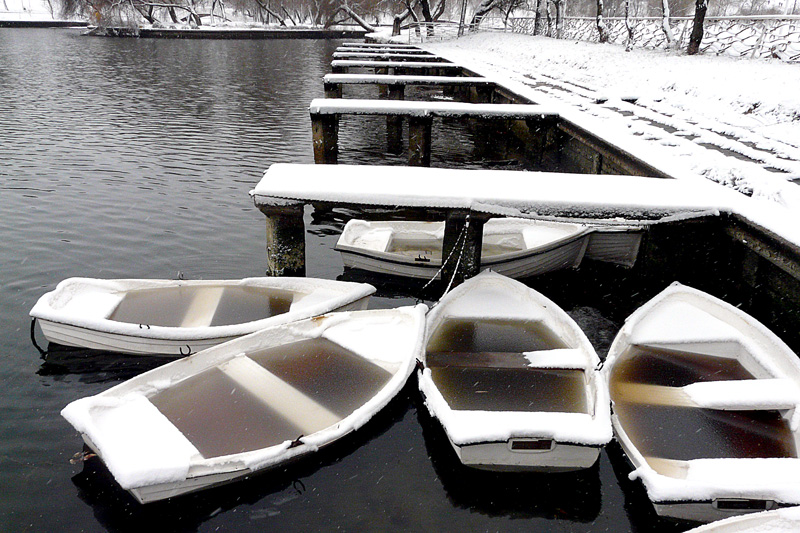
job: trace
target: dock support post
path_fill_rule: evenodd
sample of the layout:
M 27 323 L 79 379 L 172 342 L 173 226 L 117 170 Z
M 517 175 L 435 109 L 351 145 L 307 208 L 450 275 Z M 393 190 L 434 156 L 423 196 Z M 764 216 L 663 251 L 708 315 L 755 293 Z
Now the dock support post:
M 378 98 L 385 98 L 388 93 L 388 86 L 385 84 L 378 84 Z M 374 71 L 376 75 L 388 75 L 388 68 L 375 68 Z
M 323 115 L 311 114 L 314 158 L 316 164 L 337 164 L 338 160 L 338 131 L 339 119 L 338 115 Z
M 390 115 L 386 117 L 387 139 L 388 152 L 392 154 L 400 154 L 403 148 L 402 133 L 403 120 L 402 116 L 396 116 Z M 388 93 L 389 99 L 396 100 L 404 100 L 404 85 L 397 84 L 388 86 Z
M 409 117 L 409 166 L 422 166 L 429 167 L 431 158 L 431 141 L 432 117 Z
M 443 283 L 452 283 L 452 288 L 480 272 L 482 241 L 484 224 L 488 218 L 484 215 L 461 210 L 448 211 L 445 223 L 445 230 L 443 240 L 443 258 L 442 279 Z
M 267 276 L 305 276 L 305 228 L 303 216 L 304 212 L 304 205 L 300 202 L 278 207 L 261 207 L 262 211 L 266 217 Z
M 324 83 L 324 92 L 325 98 L 342 98 L 342 84 L 338 83 Z

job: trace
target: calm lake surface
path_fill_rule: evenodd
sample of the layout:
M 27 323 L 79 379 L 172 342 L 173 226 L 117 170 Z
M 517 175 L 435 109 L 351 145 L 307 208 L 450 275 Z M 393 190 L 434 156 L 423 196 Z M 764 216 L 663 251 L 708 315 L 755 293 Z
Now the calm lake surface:
M 173 531 L 351 530 L 644 531 L 677 529 L 655 519 L 641 487 L 626 480 L 628 471 L 617 446 L 603 452 L 597 466 L 583 473 L 555 475 L 499 475 L 465 470 L 457 461 L 439 426 L 427 414 L 413 381 L 391 405 L 362 430 L 318 456 L 237 484 L 143 507 L 121 490 L 97 461 L 74 465 L 68 460 L 83 448 L 79 436 L 58 414 L 69 401 L 99 392 L 165 361 L 76 351 L 52 352 L 44 359 L 31 343 L 28 312 L 39 296 L 67 277 L 214 279 L 264 275 L 266 266 L 264 218 L 248 196 L 266 168 L 274 162 L 313 162 L 307 103 L 322 94 L 322 83 L 338 41 L 232 41 L 107 39 L 82 37 L 76 30 L 0 30 L 0 302 L 0 531 L 144 531 L 157 526 Z M 343 276 L 342 262 L 332 248 L 350 212 L 321 216 L 307 210 L 307 275 L 333 279 Z M 563 305 L 584 327 L 600 353 L 607 349 L 623 316 L 610 316 L 576 293 L 563 302 L 553 294 L 571 273 L 538 281 L 537 288 Z M 405 157 L 385 154 L 383 121 L 343 122 L 341 163 L 399 164 Z M 477 156 L 468 131 L 457 123 L 435 129 L 433 166 L 479 167 L 495 163 Z M 372 307 L 414 304 L 411 287 L 383 287 Z

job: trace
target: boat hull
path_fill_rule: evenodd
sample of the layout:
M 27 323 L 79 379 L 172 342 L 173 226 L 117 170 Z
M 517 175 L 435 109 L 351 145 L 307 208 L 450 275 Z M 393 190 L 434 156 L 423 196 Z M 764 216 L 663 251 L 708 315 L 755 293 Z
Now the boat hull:
M 430 255 L 424 251 L 433 245 L 441 250 L 441 234 L 444 227 L 443 223 L 427 222 L 368 222 L 353 219 L 346 227 L 335 248 L 341 255 L 345 267 L 386 275 L 427 280 L 440 278 L 442 261 L 438 254 Z M 487 222 L 484 232 L 484 244 L 504 241 L 516 241 L 516 249 L 512 251 L 483 253 L 481 260 L 481 271 L 490 270 L 505 276 L 516 279 L 539 275 L 563 269 L 578 268 L 589 245 L 592 232 L 587 226 L 576 224 L 518 220 L 494 219 Z M 596 252 L 600 258 L 615 253 L 598 241 Z M 403 240 L 408 249 L 401 253 L 391 250 L 392 241 Z M 544 239 L 527 236 L 538 230 L 550 236 Z M 416 239 L 419 243 L 421 254 L 409 254 Z
M 589 468 L 595 464 L 599 456 L 600 447 L 582 446 L 565 443 L 553 442 L 547 450 L 513 450 L 513 441 L 481 443 L 459 446 L 450 440 L 451 444 L 463 465 L 482 470 L 512 472 L 566 472 Z
M 570 317 L 553 302 L 519 282 L 493 272 L 484 272 L 450 292 L 428 315 L 424 367 L 418 371 L 419 387 L 429 411 L 441 424 L 459 460 L 466 466 L 485 470 L 557 472 L 586 469 L 596 463 L 600 449 L 612 436 L 607 390 L 598 383 L 598 358 L 587 338 Z
M 101 331 L 42 319 L 37 319 L 43 334 L 49 342 L 65 346 L 131 354 L 140 355 L 175 355 L 182 356 L 189 355 L 237 338 L 242 335 L 224 336 L 218 336 L 210 335 L 204 338 L 180 339 L 161 339 L 146 335 L 138 336 Z M 366 309 L 369 302 L 369 295 L 349 304 L 330 310 L 334 311 L 353 311 Z M 143 333 L 147 332 L 147 328 L 143 328 Z
M 310 278 L 248 278 L 240 280 L 102 280 L 86 278 L 70 278 L 59 283 L 56 289 L 42 296 L 29 314 L 38 321 L 47 340 L 58 345 L 141 355 L 185 356 L 271 326 L 335 311 L 364 310 L 374 289 L 371 285 Z
M 682 520 L 706 522 L 800 503 L 796 480 L 800 472 L 800 435 L 796 428 L 796 415 L 800 402 L 800 364 L 791 349 L 766 327 L 730 304 L 697 290 L 674 283 L 630 316 L 611 346 L 603 371 L 613 405 L 612 423 L 615 435 L 634 471 L 633 476 L 641 481 L 658 516 Z
M 146 372 L 95 396 L 75 400 L 61 411 L 116 479 L 117 483 L 141 503 L 148 503 L 202 490 L 288 465 L 335 442 L 362 427 L 397 395 L 410 377 L 421 354 L 426 306 L 329 314 L 268 328 Z

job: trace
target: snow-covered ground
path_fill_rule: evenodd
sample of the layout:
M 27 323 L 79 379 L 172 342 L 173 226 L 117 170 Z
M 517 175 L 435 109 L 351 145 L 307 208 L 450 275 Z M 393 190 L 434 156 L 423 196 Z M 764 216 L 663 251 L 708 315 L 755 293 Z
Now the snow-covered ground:
M 51 10 L 50 5 L 46 0 L 0 0 L 0 20 L 21 21 L 42 21 L 59 20 L 58 9 Z
M 678 179 L 709 179 L 732 188 L 749 197 L 742 215 L 800 245 L 800 89 L 800 66 L 773 60 L 739 59 L 717 56 L 688 56 L 682 51 L 642 50 L 625 51 L 623 46 L 572 41 L 498 32 L 481 32 L 453 40 L 422 45 L 427 49 L 500 82 L 536 103 L 563 108 L 563 117 Z
M 509 33 L 483 32 L 447 42 L 426 45 L 430 50 L 443 52 L 470 61 L 477 61 L 525 75 L 552 77 L 586 87 L 606 96 L 635 96 L 647 99 L 657 99 L 696 120 L 709 120 L 744 129 L 800 147 L 800 66 L 776 60 L 740 59 L 725 56 L 687 55 L 682 51 L 672 51 L 637 49 L 627 52 L 619 45 L 563 40 Z

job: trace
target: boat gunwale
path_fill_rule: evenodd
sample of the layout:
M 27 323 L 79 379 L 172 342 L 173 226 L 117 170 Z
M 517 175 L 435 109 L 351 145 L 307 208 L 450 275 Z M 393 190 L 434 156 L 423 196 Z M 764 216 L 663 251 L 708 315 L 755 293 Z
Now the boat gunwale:
M 270 326 L 331 312 L 356 303 L 370 297 L 377 289 L 370 284 L 310 278 L 286 278 L 256 277 L 226 280 L 194 280 L 102 279 L 74 277 L 63 280 L 52 290 L 42 295 L 29 313 L 37 320 L 75 328 L 88 332 L 95 332 L 120 338 L 147 339 L 179 344 L 183 341 L 206 341 L 218 338 L 230 338 L 239 337 Z M 116 306 L 108 311 L 108 316 L 83 318 L 72 312 L 66 312 L 52 307 L 49 300 L 57 297 L 72 284 L 84 284 L 106 295 L 117 295 L 140 290 L 156 290 L 177 287 L 250 287 L 260 289 L 275 289 L 307 297 L 318 288 L 336 295 L 336 305 L 332 309 L 329 302 L 318 302 L 300 310 L 292 310 L 252 321 L 214 326 L 196 326 L 188 327 L 139 324 L 108 319 Z M 126 285 L 140 285 L 133 288 L 126 288 Z M 282 283 L 290 286 L 285 288 Z
M 277 325 L 204 350 L 188 357 L 173 361 L 118 384 L 89 398 L 124 398 L 138 395 L 148 399 L 160 390 L 153 385 L 163 376 L 171 377 L 170 386 L 203 372 L 217 367 L 227 361 L 256 350 L 288 344 L 314 338 L 324 338 L 349 350 L 355 350 L 325 335 L 326 330 L 353 319 L 369 321 L 384 320 L 384 326 L 396 325 L 398 317 L 403 320 L 403 327 L 417 331 L 416 341 L 409 354 L 396 362 L 397 366 L 385 384 L 372 396 L 335 424 L 297 439 L 249 451 L 207 458 L 192 458 L 184 481 L 214 474 L 208 470 L 219 466 L 228 467 L 230 472 L 238 473 L 231 481 L 252 473 L 261 472 L 309 454 L 344 437 L 360 428 L 396 397 L 413 373 L 423 345 L 426 306 L 420 304 L 401 308 L 333 313 L 305 319 L 289 324 Z M 131 492 L 137 489 L 180 485 L 181 480 L 122 487 Z M 83 439 L 97 454 L 101 461 L 106 462 L 96 445 L 91 445 L 91 436 L 79 430 Z M 358 356 L 373 363 L 381 359 L 355 351 Z M 204 469 L 200 474 L 192 475 L 192 467 Z M 211 487 L 200 486 L 184 492 L 193 492 Z M 369 353 L 383 353 L 373 346 Z M 230 465 L 236 462 L 240 465 L 230 470 Z

